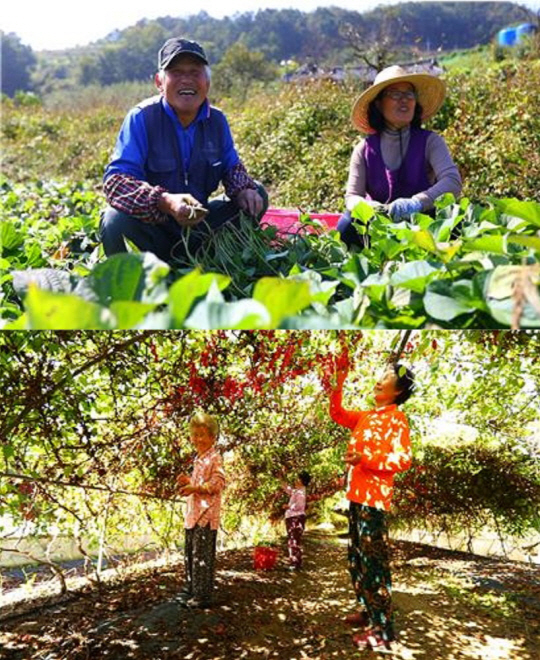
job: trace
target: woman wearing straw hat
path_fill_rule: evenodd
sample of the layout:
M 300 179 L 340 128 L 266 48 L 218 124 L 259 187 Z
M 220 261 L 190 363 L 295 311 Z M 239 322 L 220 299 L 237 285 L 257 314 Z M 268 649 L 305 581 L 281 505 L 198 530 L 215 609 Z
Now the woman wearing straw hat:
M 416 212 L 427 212 L 433 208 L 435 199 L 444 193 L 452 192 L 457 197 L 461 191 L 461 177 L 443 138 L 435 133 L 421 128 L 421 123 L 435 115 L 445 99 L 445 83 L 433 75 L 422 73 L 410 73 L 397 65 L 386 68 L 377 74 L 373 84 L 358 97 L 353 106 L 352 115 L 353 126 L 369 136 L 357 144 L 352 154 L 346 191 L 346 210 L 338 224 L 342 240 L 349 246 L 356 244 L 363 247 L 366 243 L 353 226 L 351 212 L 360 200 L 366 201 L 374 206 L 387 205 L 390 216 L 398 222 Z

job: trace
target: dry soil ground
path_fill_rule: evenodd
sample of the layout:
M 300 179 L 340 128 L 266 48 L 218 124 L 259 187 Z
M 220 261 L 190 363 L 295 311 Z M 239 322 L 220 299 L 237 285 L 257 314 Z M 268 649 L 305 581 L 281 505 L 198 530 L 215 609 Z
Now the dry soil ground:
M 345 541 L 341 536 L 311 532 L 305 536 L 305 570 L 295 575 L 287 572 L 283 546 L 274 570 L 263 572 L 253 570 L 252 549 L 232 550 L 218 554 L 217 603 L 212 610 L 191 612 L 180 607 L 174 597 L 182 585 L 182 566 L 149 570 L 129 580 L 107 587 L 101 594 L 89 588 L 62 603 L 50 604 L 16 617 L 11 616 L 0 621 L 0 658 L 15 660 L 98 660 L 105 657 L 114 660 L 235 660 L 239 659 L 322 660 L 380 657 L 376 653 L 355 651 L 351 641 L 352 631 L 342 620 L 355 607 L 345 559 Z M 415 660 L 538 660 L 540 656 L 540 567 L 480 557 L 407 542 L 393 542 L 394 597 L 400 642 L 394 657 Z

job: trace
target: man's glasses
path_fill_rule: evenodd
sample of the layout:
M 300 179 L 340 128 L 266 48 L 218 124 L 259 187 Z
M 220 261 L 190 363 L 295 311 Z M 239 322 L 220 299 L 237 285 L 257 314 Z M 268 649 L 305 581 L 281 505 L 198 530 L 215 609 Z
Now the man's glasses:
M 383 95 L 390 98 L 395 101 L 399 101 L 403 99 L 407 101 L 412 101 L 417 99 L 417 95 L 415 91 L 409 90 L 405 91 L 395 90 L 384 91 Z

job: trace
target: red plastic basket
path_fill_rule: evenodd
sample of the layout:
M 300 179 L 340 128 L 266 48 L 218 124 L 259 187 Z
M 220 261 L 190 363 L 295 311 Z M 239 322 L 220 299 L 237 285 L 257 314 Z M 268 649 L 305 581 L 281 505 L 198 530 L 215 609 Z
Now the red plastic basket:
M 278 551 L 279 550 L 264 546 L 254 548 L 254 568 L 257 570 L 270 570 L 275 567 L 278 555 Z
M 278 228 L 279 232 L 283 234 L 294 233 L 299 230 L 301 225 L 299 219 L 301 214 L 299 210 L 293 209 L 269 208 L 261 220 L 261 224 L 273 225 Z M 310 219 L 319 220 L 326 229 L 335 229 L 340 216 L 338 213 L 309 213 Z M 310 232 L 316 231 L 310 227 L 306 230 Z

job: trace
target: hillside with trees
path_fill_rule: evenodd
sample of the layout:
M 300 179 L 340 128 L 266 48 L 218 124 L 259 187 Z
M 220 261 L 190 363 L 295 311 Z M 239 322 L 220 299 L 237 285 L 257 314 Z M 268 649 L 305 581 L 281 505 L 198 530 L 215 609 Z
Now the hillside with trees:
M 321 8 L 309 13 L 291 9 L 282 10 L 266 9 L 218 19 L 211 17 L 204 11 L 186 18 L 167 16 L 152 20 L 144 19 L 124 30 L 114 32 L 93 44 L 64 51 L 43 52 L 36 55 L 20 43 L 16 35 L 8 35 L 2 42 L 3 67 L 10 72 L 9 84 L 3 92 L 11 96 L 16 89 L 27 90 L 31 89 L 40 94 L 69 85 L 110 84 L 122 82 L 149 80 L 155 70 L 156 54 L 163 42 L 172 35 L 180 34 L 201 42 L 207 51 L 212 65 L 218 64 L 231 48 L 240 46 L 249 50 L 260 52 L 265 59 L 274 64 L 291 59 L 297 62 L 314 61 L 320 64 L 334 65 L 357 62 L 357 50 L 383 40 L 392 50 L 407 56 L 472 47 L 489 43 L 499 29 L 531 18 L 531 12 L 525 8 L 510 2 L 406 2 L 361 13 L 333 7 Z
M 1 55 L 0 59 L 1 67 L 1 72 L 0 76 L 2 93 L 8 96 L 13 96 L 17 90 L 28 90 L 32 87 L 31 80 L 31 70 L 35 66 L 37 59 L 35 54 L 30 47 L 23 44 L 18 36 L 12 33 L 6 35 L 0 30 Z

